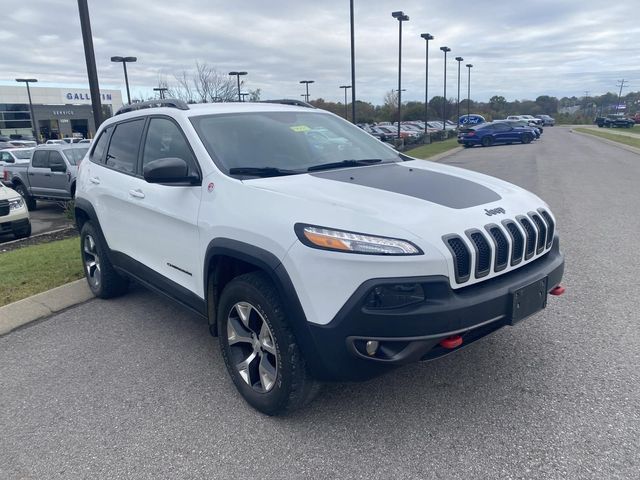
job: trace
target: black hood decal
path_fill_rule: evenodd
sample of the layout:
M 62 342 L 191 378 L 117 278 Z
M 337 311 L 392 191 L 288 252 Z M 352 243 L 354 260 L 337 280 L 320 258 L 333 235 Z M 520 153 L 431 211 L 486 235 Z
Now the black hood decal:
M 477 206 L 501 200 L 500 195 L 485 186 L 456 176 L 420 169 L 404 167 L 394 163 L 388 164 L 319 172 L 311 175 L 320 178 L 343 182 L 387 191 L 417 198 L 451 208 L 460 209 Z

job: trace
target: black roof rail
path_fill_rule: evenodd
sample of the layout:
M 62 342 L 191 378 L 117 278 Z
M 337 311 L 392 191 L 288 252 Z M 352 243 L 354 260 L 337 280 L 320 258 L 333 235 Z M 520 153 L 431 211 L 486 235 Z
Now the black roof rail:
M 135 103 L 121 107 L 115 114 L 116 115 L 138 110 L 149 108 L 156 108 L 163 107 L 176 108 L 182 110 L 189 110 L 189 107 L 187 103 L 181 100 L 177 99 L 160 99 L 158 100 L 153 100 Z
M 310 103 L 295 99 L 277 99 L 275 100 L 264 100 L 259 103 L 269 103 L 289 105 L 305 107 L 310 108 L 317 108 L 311 104 Z

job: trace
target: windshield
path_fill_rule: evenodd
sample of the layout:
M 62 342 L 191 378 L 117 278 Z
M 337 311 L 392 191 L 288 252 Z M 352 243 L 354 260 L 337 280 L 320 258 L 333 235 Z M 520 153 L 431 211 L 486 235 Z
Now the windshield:
M 362 160 L 378 159 L 382 162 L 402 161 L 397 153 L 357 127 L 332 115 L 314 112 L 288 111 L 290 112 L 260 112 L 212 115 L 193 117 L 191 121 L 212 158 L 223 171 L 229 173 L 230 169 L 267 167 L 304 173 L 311 167 L 324 164 L 348 161 L 352 164 Z
M 18 159 L 24 160 L 28 160 L 31 158 L 33 150 L 15 150 L 11 153 Z
M 81 161 L 85 155 L 88 150 L 88 146 L 87 148 L 74 148 L 64 149 L 64 153 L 67 159 L 71 165 L 78 165 Z

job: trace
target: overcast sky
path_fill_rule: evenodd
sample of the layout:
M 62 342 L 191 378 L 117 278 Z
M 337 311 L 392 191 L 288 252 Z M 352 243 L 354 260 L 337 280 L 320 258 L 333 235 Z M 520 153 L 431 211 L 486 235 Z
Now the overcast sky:
M 623 78 L 629 81 L 629 91 L 640 90 L 640 6 L 637 1 L 568 0 L 496 1 L 430 0 L 355 0 L 356 52 L 356 82 L 358 98 L 380 105 L 386 92 L 397 87 L 398 22 L 390 16 L 393 10 L 403 10 L 411 19 L 403 27 L 403 100 L 424 99 L 425 41 L 418 35 L 427 31 L 436 37 L 430 44 L 430 96 L 443 94 L 443 56 L 439 46 L 449 46 L 447 83 L 448 97 L 457 96 L 457 56 L 464 56 L 461 98 L 466 96 L 466 63 L 472 63 L 471 97 L 483 101 L 496 94 L 513 99 L 535 99 L 538 95 L 581 96 L 588 90 L 592 96 L 616 90 L 616 81 Z M 349 0 L 243 0 L 103 0 L 89 2 L 100 87 L 125 89 L 121 65 L 109 63 L 112 55 L 137 56 L 139 61 L 128 69 L 132 94 L 149 93 L 161 74 L 171 79 L 176 71 L 193 67 L 195 60 L 209 63 L 225 74 L 231 70 L 248 70 L 245 90 L 261 88 L 263 98 L 298 98 L 303 91 L 302 79 L 316 80 L 310 87 L 310 97 L 336 101 L 344 98 L 339 86 L 350 83 Z M 74 0 L 4 0 L 0 26 L 0 83 L 11 84 L 17 76 L 37 77 L 43 86 L 88 86 L 77 5 Z

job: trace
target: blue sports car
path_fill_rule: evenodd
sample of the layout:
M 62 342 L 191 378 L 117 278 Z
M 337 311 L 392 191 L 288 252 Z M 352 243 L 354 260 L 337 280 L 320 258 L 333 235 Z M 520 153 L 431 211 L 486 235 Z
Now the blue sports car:
M 494 123 L 487 123 L 471 127 L 461 128 L 458 135 L 458 143 L 463 145 L 466 148 L 476 145 L 481 145 L 487 147 L 496 144 L 503 144 L 520 143 L 527 144 L 536 138 L 533 130 L 519 127 L 515 128 L 506 123 L 496 122 Z

